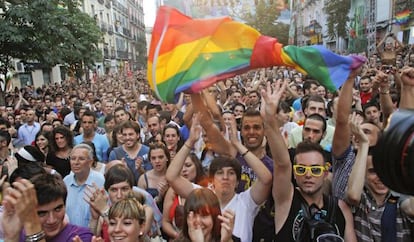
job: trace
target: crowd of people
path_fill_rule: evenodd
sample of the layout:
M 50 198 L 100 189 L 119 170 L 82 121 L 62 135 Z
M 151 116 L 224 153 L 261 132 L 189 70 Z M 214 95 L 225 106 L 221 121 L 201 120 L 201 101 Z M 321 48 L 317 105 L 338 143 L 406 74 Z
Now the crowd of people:
M 0 106 L 0 112 L 1 222 L 0 237 L 7 241 L 223 241 L 321 241 L 324 236 L 345 241 L 414 241 L 414 197 L 393 192 L 381 182 L 373 166 L 372 151 L 393 113 L 399 109 L 414 109 L 414 48 L 402 44 L 390 33 L 378 44 L 377 53 L 367 57 L 367 62 L 362 68 L 353 71 L 338 92 L 330 92 L 316 80 L 286 67 L 277 67 L 252 71 L 217 83 L 196 94 L 181 93 L 176 103 L 163 103 L 152 93 L 143 70 L 127 75 L 105 75 L 95 82 L 85 82 L 72 79 L 40 87 L 26 86 L 5 95 L 6 106 Z

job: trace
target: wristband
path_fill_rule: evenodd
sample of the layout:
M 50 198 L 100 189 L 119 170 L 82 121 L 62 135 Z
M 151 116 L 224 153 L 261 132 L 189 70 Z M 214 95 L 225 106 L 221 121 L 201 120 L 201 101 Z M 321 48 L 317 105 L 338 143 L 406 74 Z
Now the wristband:
M 25 236 L 25 242 L 37 242 L 45 238 L 45 232 L 42 230 L 39 232 L 31 235 Z
M 109 208 L 107 208 L 101 215 L 101 217 L 106 218 L 104 217 L 108 217 L 109 213 Z
M 184 146 L 191 150 L 193 148 L 190 146 L 186 143 L 184 143 Z
M 245 157 L 246 156 L 248 152 L 249 152 L 251 151 L 247 150 L 242 154 L 240 155 L 243 157 Z
M 391 92 L 388 90 L 380 90 L 380 94 L 388 94 Z

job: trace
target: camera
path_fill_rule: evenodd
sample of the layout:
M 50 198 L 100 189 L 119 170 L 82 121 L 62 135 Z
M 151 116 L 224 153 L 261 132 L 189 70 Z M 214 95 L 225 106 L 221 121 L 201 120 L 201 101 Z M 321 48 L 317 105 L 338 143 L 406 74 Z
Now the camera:
M 381 70 L 384 72 L 388 74 L 392 73 L 394 70 L 393 66 L 391 65 L 383 65 L 382 67 L 381 65 Z
M 374 168 L 380 179 L 387 187 L 397 192 L 405 194 L 414 195 L 414 110 L 398 110 L 391 115 L 389 125 L 385 128 L 384 132 L 380 137 L 374 149 L 373 158 Z

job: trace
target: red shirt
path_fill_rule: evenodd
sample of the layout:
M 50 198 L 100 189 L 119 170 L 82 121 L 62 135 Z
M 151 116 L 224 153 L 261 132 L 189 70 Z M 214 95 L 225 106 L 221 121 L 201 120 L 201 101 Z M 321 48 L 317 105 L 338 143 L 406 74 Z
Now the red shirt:
M 363 105 L 367 103 L 371 100 L 372 96 L 372 92 L 360 92 L 361 102 L 362 106 Z

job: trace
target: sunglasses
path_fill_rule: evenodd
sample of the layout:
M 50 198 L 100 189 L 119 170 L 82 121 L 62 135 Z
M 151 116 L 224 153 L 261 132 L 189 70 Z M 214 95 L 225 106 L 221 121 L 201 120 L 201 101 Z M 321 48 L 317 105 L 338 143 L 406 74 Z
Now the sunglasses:
M 304 175 L 309 171 L 310 171 L 312 176 L 316 177 L 320 177 L 326 169 L 324 166 L 311 166 L 297 165 L 293 165 L 294 173 L 299 176 L 303 176 Z

